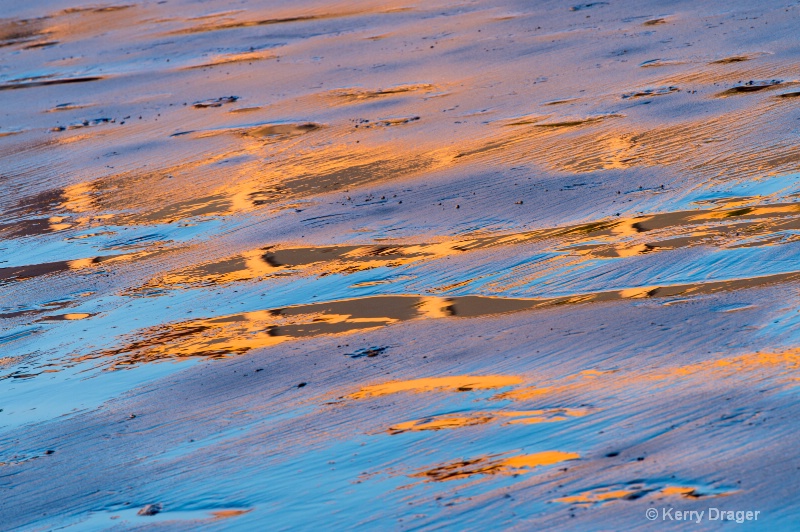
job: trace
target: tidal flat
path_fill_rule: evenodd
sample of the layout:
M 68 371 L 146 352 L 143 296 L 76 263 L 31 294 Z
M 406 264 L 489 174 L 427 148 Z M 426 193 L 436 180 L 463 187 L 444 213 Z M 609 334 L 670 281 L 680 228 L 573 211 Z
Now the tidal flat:
M 742 529 L 797 530 L 800 526 L 800 63 L 800 3 L 793 0 L 702 2 L 685 0 L 531 1 L 515 0 L 128 0 L 7 2 L 0 5 L 0 485 L 0 530 L 685 530 L 688 515 L 702 531 L 736 526 L 737 514 L 758 516 Z

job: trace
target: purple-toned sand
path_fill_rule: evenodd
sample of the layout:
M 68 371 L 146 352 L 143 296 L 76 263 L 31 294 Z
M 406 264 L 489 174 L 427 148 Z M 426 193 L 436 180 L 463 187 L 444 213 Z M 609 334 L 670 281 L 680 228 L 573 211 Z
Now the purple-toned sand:
M 0 530 L 800 530 L 800 43 L 800 3 L 794 0 L 731 1 L 394 0 L 132 0 L 2 2 L 0 10 Z

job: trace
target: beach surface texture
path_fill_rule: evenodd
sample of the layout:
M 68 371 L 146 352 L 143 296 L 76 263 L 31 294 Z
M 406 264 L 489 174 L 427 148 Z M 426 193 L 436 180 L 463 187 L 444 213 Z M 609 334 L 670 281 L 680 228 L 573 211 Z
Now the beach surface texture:
M 795 0 L 613 0 L 582 3 L 578 0 L 86 0 L 0 1 L 0 530 L 714 530 L 800 530 L 800 4 Z

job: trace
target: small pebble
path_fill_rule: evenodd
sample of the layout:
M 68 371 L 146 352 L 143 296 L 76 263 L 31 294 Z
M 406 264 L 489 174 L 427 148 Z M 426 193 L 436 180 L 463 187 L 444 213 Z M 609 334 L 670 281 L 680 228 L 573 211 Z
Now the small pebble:
M 156 504 L 149 504 L 140 509 L 137 513 L 137 515 L 144 516 L 152 516 L 158 514 L 162 510 L 163 506 L 160 503 Z

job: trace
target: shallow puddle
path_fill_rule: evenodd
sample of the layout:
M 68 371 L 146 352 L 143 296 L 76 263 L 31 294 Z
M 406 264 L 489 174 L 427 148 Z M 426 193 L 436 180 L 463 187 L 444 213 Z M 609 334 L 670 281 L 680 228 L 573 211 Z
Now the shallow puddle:
M 774 529 L 790 529 L 799 517 L 785 494 L 797 491 L 796 409 L 800 230 L 796 6 L 783 3 L 653 5 L 633 2 L 369 2 L 175 0 L 82 5 L 66 0 L 6 4 L 0 16 L 0 182 L 0 464 L 8 497 L 0 521 L 11 529 L 197 528 L 294 529 L 319 521 L 331 529 L 642 528 L 648 506 L 757 505 Z

